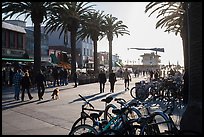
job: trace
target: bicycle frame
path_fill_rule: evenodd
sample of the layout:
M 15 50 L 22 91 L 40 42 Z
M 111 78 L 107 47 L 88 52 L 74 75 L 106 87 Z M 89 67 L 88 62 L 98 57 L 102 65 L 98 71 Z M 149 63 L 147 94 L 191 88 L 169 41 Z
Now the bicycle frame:
M 79 94 L 79 96 L 83 99 L 81 100 L 85 101 L 85 104 L 82 105 L 81 113 L 79 118 L 73 123 L 75 124 L 73 124 L 71 129 L 72 129 L 80 122 L 81 124 L 85 124 L 86 119 L 88 118 L 93 121 L 93 124 L 97 124 L 95 123 L 100 120 L 100 116 L 105 112 L 105 109 L 104 110 L 96 109 L 95 109 L 93 105 L 82 96 Z M 98 113 L 91 113 L 89 114 L 85 111 L 94 112 L 100 112 Z M 107 101 L 105 104 L 105 108 L 106 108 L 107 104 Z M 89 106 L 92 108 L 87 108 L 87 106 Z M 109 114 L 108 117 L 110 117 Z M 105 119 L 105 116 L 104 117 Z

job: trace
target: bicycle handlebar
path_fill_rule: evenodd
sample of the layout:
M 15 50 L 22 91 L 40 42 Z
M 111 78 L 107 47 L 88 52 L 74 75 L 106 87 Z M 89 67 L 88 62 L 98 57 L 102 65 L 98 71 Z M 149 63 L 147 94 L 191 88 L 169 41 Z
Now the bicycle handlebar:
M 82 99 L 84 101 L 88 104 L 90 105 L 90 108 L 91 106 L 94 110 L 94 106 L 90 103 L 88 103 L 90 102 L 86 100 L 83 96 L 79 94 L 79 95 Z

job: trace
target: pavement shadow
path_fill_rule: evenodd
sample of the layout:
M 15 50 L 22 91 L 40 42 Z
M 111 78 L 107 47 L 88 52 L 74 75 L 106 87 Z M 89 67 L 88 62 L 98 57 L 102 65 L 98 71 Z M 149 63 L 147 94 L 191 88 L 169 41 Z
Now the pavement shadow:
M 37 100 L 27 100 L 22 102 L 21 100 L 17 101 L 16 101 L 5 104 L 2 104 L 2 111 L 5 110 L 17 107 L 28 104 L 33 103 L 39 101 Z
M 97 96 L 94 97 L 87 101 L 94 101 L 100 99 L 106 98 L 107 95 L 111 93 L 107 93 Z
M 88 100 L 86 101 L 95 101 L 101 99 L 106 98 L 108 94 L 111 94 L 109 96 L 113 97 L 114 99 L 117 95 L 118 96 L 125 93 L 127 91 L 119 91 L 121 92 L 114 93 L 104 93 L 106 94 L 100 93 L 93 94 L 91 95 L 85 96 L 81 95 L 86 99 Z M 69 103 L 69 104 L 73 103 L 77 101 L 82 101 L 82 100 L 80 97 L 70 102 Z
M 124 91 L 120 91 L 116 93 L 112 93 L 110 96 L 114 98 L 117 96 L 118 96 L 127 92 L 128 91 L 122 90 Z
M 91 95 L 85 96 L 81 95 L 86 99 L 87 99 L 88 102 L 88 99 L 93 97 L 101 93 L 96 93 Z M 78 98 L 70 102 L 69 103 L 69 104 L 73 103 L 77 101 L 82 101 L 81 97 Z
M 46 100 L 40 101 L 35 104 L 37 104 L 48 103 L 46 102 L 55 101 L 52 99 L 48 99 Z
M 10 97 L 9 98 L 5 98 L 7 99 L 5 100 L 2 99 L 2 104 L 4 104 L 16 101 L 14 98 Z M 10 100 L 7 100 L 8 99 Z

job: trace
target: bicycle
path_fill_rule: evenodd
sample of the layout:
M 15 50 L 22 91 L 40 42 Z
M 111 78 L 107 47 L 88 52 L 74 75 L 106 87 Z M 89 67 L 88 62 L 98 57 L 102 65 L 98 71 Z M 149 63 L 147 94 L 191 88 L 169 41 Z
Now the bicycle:
M 112 104 L 107 104 L 110 103 L 113 99 L 112 97 L 108 97 L 104 99 L 100 100 L 104 102 L 105 102 L 105 109 L 103 110 L 95 109 L 94 106 L 81 95 L 79 93 L 80 98 L 84 101 L 85 101 L 85 104 L 82 105 L 81 114 L 80 112 L 80 117 L 76 120 L 72 126 L 71 131 L 78 125 L 86 124 L 93 125 L 97 123 L 96 121 L 100 121 L 101 120 L 100 117 L 101 117 L 103 113 L 104 115 L 104 120 L 107 120 L 112 118 L 111 113 L 109 113 L 109 110 L 113 108 L 115 108 L 117 107 Z M 98 112 L 96 113 L 91 113 L 89 114 L 85 111 Z M 90 108 L 87 107 L 89 106 Z
M 128 107 L 122 107 L 124 108 L 117 109 L 113 109 L 112 112 L 113 113 L 115 114 L 115 117 L 114 117 L 106 124 L 99 126 L 101 128 L 97 129 L 98 126 L 96 125 L 91 126 L 91 125 L 84 124 L 76 126 L 69 134 L 70 135 L 84 134 L 87 135 L 131 135 L 136 132 L 133 131 L 134 129 L 130 122 L 129 121 L 126 114 L 128 113 Z M 100 124 L 102 124 L 101 122 Z
M 159 93 L 160 89 L 159 86 L 160 86 L 158 81 L 153 81 L 149 83 L 146 83 L 145 81 L 142 81 L 135 83 L 135 86 L 131 88 L 130 93 L 131 97 L 140 101 L 143 101 L 149 97 L 150 94 L 153 98 L 152 99 L 156 100 L 157 97 L 159 97 Z

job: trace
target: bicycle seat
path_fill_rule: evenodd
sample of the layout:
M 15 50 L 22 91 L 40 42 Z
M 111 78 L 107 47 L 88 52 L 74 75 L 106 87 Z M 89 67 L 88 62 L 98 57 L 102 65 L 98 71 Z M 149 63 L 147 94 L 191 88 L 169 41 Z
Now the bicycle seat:
M 101 116 L 97 113 L 91 113 L 90 115 L 93 119 L 97 119 Z
M 117 115 L 118 114 L 122 114 L 128 109 L 126 108 L 122 108 L 120 109 L 113 109 L 112 112 L 113 113 Z
M 103 102 L 110 103 L 113 99 L 114 98 L 110 96 L 106 98 L 101 100 Z

